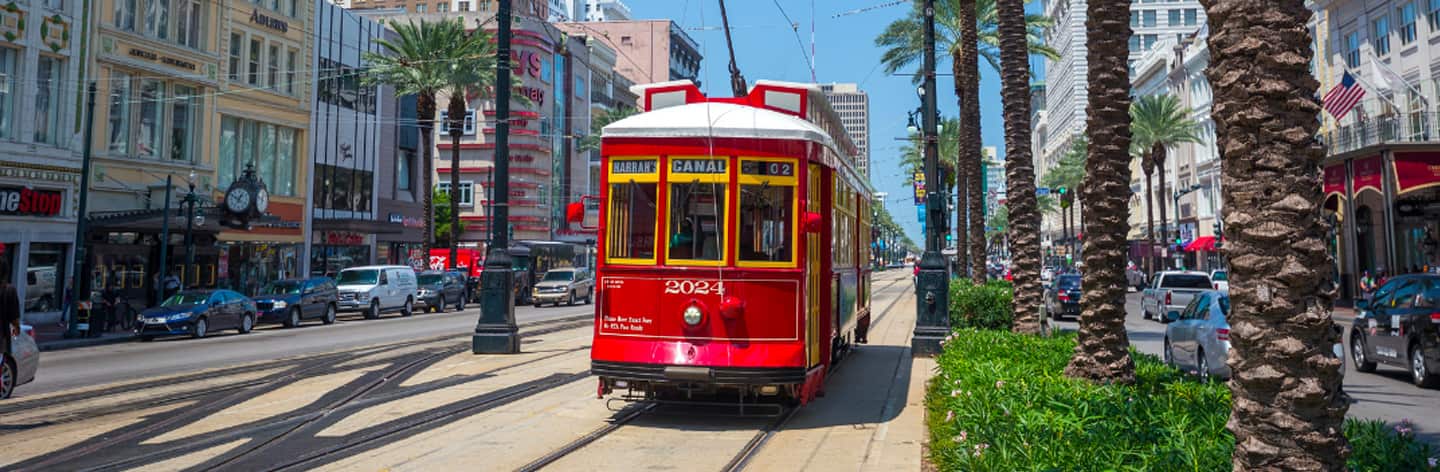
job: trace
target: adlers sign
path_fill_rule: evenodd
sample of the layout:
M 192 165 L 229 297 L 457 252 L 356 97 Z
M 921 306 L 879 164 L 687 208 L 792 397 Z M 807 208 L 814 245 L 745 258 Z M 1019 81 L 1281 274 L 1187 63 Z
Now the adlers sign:
M 54 216 L 60 213 L 63 203 L 63 193 L 59 191 L 37 190 L 21 187 L 0 187 L 0 214 L 9 215 Z

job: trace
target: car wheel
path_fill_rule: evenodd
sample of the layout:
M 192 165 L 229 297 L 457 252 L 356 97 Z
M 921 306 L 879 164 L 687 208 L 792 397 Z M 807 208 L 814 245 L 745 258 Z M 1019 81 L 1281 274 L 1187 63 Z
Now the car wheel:
M 584 300 L 584 304 L 588 305 L 592 303 L 593 295 L 594 297 L 593 289 L 593 287 L 587 294 Z
M 300 307 L 296 307 L 291 310 L 287 319 L 284 325 L 287 328 L 294 328 L 299 326 L 303 320 Z
M 1175 365 L 1174 360 L 1173 353 L 1173 349 L 1170 341 L 1167 337 L 1164 341 L 1163 354 L 1163 360 L 1165 364 L 1172 367 Z
M 576 297 L 574 292 L 573 291 L 567 296 L 566 305 L 569 306 L 574 306 Z
M 143 342 L 151 342 L 154 340 L 154 336 L 140 336 L 140 341 Z
M 5 356 L 3 362 L 0 362 L 0 399 L 7 399 L 11 397 L 15 388 L 15 384 L 17 377 L 14 362 L 9 356 Z
M 332 324 L 336 321 L 336 307 L 332 304 L 327 304 L 326 311 L 324 317 L 322 320 L 323 324 L 327 325 Z
M 407 317 L 413 315 L 413 300 L 407 297 L 406 301 L 402 309 L 402 316 Z
M 372 300 L 369 308 L 366 312 L 364 316 L 367 319 L 378 319 L 380 316 L 380 308 L 378 300 Z
M 1203 349 L 1197 349 L 1197 356 L 1198 372 L 1199 378 L 1202 383 L 1208 383 L 1211 381 L 1211 377 L 1207 358 Z
M 533 303 L 533 306 L 536 308 L 541 308 L 543 305 L 543 303 L 539 301 L 537 301 Z
M 1352 332 L 1351 337 L 1351 352 L 1352 360 L 1356 370 L 1360 372 L 1370 373 L 1375 371 L 1377 366 L 1375 362 L 1369 360 L 1366 351 L 1364 341 L 1356 332 Z
M 457 299 L 455 306 L 457 311 L 464 311 L 466 304 L 466 296 L 462 293 Z
M 238 331 L 241 334 L 248 334 L 252 331 L 253 327 L 254 319 L 253 315 L 249 314 L 244 314 L 242 318 Z
M 1152 317 L 1150 313 L 1147 309 L 1142 308 L 1142 315 L 1143 319 L 1148 320 L 1152 319 Z
M 203 338 L 206 336 L 208 329 L 208 321 L 203 317 L 196 321 L 194 329 L 192 332 L 192 338 Z
M 1412 344 L 1409 351 L 1409 355 L 1411 360 L 1411 369 L 1412 380 L 1415 385 L 1422 388 L 1435 388 L 1440 385 L 1440 378 L 1429 374 L 1423 355 L 1423 352 L 1419 344 Z

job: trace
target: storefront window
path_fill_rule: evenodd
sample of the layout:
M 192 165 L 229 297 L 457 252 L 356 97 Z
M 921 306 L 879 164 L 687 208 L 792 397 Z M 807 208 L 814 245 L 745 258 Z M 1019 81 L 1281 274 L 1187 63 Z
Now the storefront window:
M 298 276 L 301 244 L 240 243 L 226 243 L 221 246 L 223 265 L 229 272 L 220 275 L 227 278 L 226 285 L 232 289 L 248 296 L 257 295 L 261 288 L 273 281 Z
M 111 153 L 126 155 L 130 154 L 128 145 L 130 132 L 129 110 L 130 98 L 130 75 L 126 73 L 112 70 L 109 76 L 110 96 L 108 125 L 109 131 L 109 149 Z
M 164 83 L 157 80 L 146 79 L 140 82 L 139 127 L 139 134 L 137 154 L 140 157 L 151 158 L 158 157 L 163 149 L 163 135 L 162 120 L 164 97 Z
M 170 159 L 177 161 L 193 162 L 193 139 L 191 135 L 200 127 L 196 125 L 199 120 L 198 111 L 200 98 L 195 96 L 195 89 L 180 85 L 174 86 L 175 100 L 172 104 L 171 119 L 171 134 Z
M 311 253 L 311 271 L 313 275 L 335 276 L 344 268 L 362 266 L 370 264 L 370 246 L 313 245 Z
M 1394 273 L 1418 273 L 1440 265 L 1440 209 L 1440 186 L 1426 189 L 1413 190 L 1396 197 L 1395 206 L 1396 253 L 1397 263 Z
M 1383 196 L 1377 191 L 1365 191 L 1356 196 L 1356 217 L 1355 224 L 1358 235 L 1356 245 L 1359 269 L 1375 274 L 1379 271 L 1389 269 L 1386 265 L 1388 258 L 1388 242 L 1390 238 L 1386 230 L 1384 211 Z M 1394 271 L 1387 271 L 1389 275 Z
M 14 75 L 17 71 L 15 62 L 18 54 L 15 50 L 8 48 L 0 48 L 0 138 L 13 138 L 12 123 L 12 113 L 14 97 L 14 91 L 18 84 L 14 79 Z
M 63 112 L 55 101 L 62 96 L 60 88 L 64 81 L 64 63 L 63 59 L 40 55 L 37 70 L 37 91 L 35 101 L 35 127 L 34 141 L 38 143 L 59 144 L 61 133 L 60 118 Z
M 64 278 L 64 265 L 68 245 L 61 243 L 30 243 L 25 280 L 24 310 L 28 312 L 48 312 L 58 310 L 62 298 L 58 290 Z

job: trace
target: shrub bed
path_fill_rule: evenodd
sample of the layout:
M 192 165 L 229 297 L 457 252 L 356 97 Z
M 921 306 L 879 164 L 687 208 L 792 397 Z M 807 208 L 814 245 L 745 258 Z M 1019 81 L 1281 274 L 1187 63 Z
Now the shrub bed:
M 1230 392 L 1223 383 L 1201 384 L 1172 369 L 1153 356 L 1136 354 L 1137 384 L 1132 386 L 1103 386 L 1066 378 L 1062 373 L 1076 346 L 1073 335 L 1046 338 L 995 331 L 958 330 L 937 361 L 939 370 L 929 386 L 927 401 L 931 459 L 940 470 L 987 471 L 1045 470 L 1230 470 L 1234 437 L 1224 428 L 1230 411 Z M 1369 471 L 1408 470 L 1439 470 L 1428 461 L 1434 452 L 1400 427 L 1388 428 L 1381 422 L 1348 421 L 1344 431 L 1352 441 L 1351 469 Z
M 1010 331 L 1013 322 L 1012 296 L 1013 290 L 1011 283 L 1004 281 L 994 281 L 978 285 L 968 280 L 951 280 L 949 287 L 949 314 L 952 328 L 959 329 L 968 328 Z

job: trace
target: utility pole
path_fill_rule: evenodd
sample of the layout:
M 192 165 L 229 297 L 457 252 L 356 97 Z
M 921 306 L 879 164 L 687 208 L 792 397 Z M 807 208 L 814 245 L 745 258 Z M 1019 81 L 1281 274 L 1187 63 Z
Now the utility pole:
M 83 134 L 83 141 L 81 177 L 78 192 L 78 201 L 76 230 L 73 246 L 72 283 L 70 289 L 71 295 L 66 312 L 66 331 L 64 337 L 71 338 L 78 335 L 77 316 L 81 300 L 89 301 L 88 285 L 85 281 L 91 279 L 84 271 L 89 254 L 85 251 L 88 228 L 88 201 L 89 185 L 93 152 L 92 148 L 96 86 L 92 81 L 87 90 L 86 124 Z
M 916 327 L 912 339 L 912 355 L 938 355 L 941 340 L 949 334 L 948 298 L 948 276 L 945 262 L 940 252 L 945 232 L 945 195 L 941 192 L 928 192 L 926 203 L 927 220 L 932 222 L 926 226 L 925 249 L 920 262 L 920 272 L 916 283 L 917 307 Z M 934 0 L 925 0 L 924 5 L 922 114 L 921 136 L 924 143 L 924 171 L 927 182 L 941 182 L 938 163 L 938 146 L 936 132 L 936 108 Z
M 510 235 L 507 231 L 492 231 L 493 244 L 489 248 L 481 278 L 481 314 L 472 338 L 472 353 L 477 354 L 495 354 L 518 353 L 520 342 L 514 314 L 514 280 L 513 263 L 509 255 Z M 509 160 L 508 143 L 511 84 L 511 48 L 512 0 L 499 0 L 497 12 L 498 28 L 497 39 L 496 104 L 496 144 L 494 154 L 493 202 L 492 227 L 508 228 L 508 205 L 509 195 L 508 182 Z

